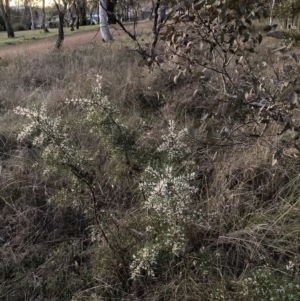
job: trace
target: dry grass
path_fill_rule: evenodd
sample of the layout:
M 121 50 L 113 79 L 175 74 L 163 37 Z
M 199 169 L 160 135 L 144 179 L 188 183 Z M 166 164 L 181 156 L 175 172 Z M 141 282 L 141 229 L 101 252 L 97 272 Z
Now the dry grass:
M 277 125 L 271 126 L 265 139 L 248 138 L 249 128 L 232 136 L 240 143 L 227 139 L 221 141 L 219 133 L 224 121 L 234 124 L 240 122 L 244 116 L 238 108 L 220 102 L 217 96 L 210 97 L 210 91 L 206 91 L 194 99 L 191 95 L 200 82 L 184 80 L 176 86 L 171 75 L 156 69 L 151 72 L 145 67 L 138 67 L 139 58 L 126 38 L 116 42 L 99 46 L 89 46 L 37 55 L 33 58 L 23 57 L 8 60 L 0 66 L 0 91 L 1 109 L 0 144 L 2 171 L 0 175 L 0 239 L 0 254 L 3 261 L 0 265 L 0 300 L 24 300 L 93 300 L 134 300 L 247 300 L 241 292 L 244 280 L 254 271 L 267 264 L 273 272 L 274 280 L 279 273 L 285 280 L 291 277 L 282 272 L 290 259 L 298 266 L 300 242 L 299 211 L 299 159 L 288 151 L 275 166 L 271 166 L 271 158 L 276 146 Z M 156 279 L 151 280 L 143 279 L 136 282 L 129 279 L 129 267 L 132 256 L 144 239 L 145 223 L 145 213 L 140 207 L 141 195 L 137 192 L 138 177 L 150 158 L 159 162 L 154 150 L 166 126 L 166 120 L 175 116 L 180 126 L 195 126 L 195 138 L 190 140 L 197 176 L 196 183 L 199 189 L 194 206 L 204 212 L 205 222 L 190 225 L 186 255 L 179 258 L 161 257 Z M 97 180 L 98 217 L 102 222 L 97 224 L 92 213 L 89 193 L 85 190 L 73 193 L 69 187 L 72 180 L 67 173 L 58 173 L 48 177 L 43 174 L 43 167 L 34 164 L 40 161 L 39 150 L 29 144 L 16 142 L 16 136 L 24 121 L 11 112 L 17 106 L 39 106 L 46 101 L 50 114 L 63 116 L 68 121 L 76 118 L 80 112 L 74 108 L 67 107 L 63 101 L 67 98 L 87 97 L 90 93 L 97 74 L 103 74 L 103 90 L 120 110 L 120 120 L 133 128 L 140 146 L 132 158 L 135 170 L 131 169 L 113 152 L 88 133 L 86 129 L 78 127 L 73 133 L 84 150 L 99 153 L 92 169 Z M 211 125 L 215 139 L 208 139 L 205 127 L 199 121 L 204 112 L 214 106 L 216 119 Z M 63 188 L 67 189 L 68 203 L 62 203 L 56 193 Z M 264 52 L 265 44 L 258 52 L 262 60 L 268 60 L 269 54 Z M 214 293 L 224 290 L 224 299 L 218 299 Z M 280 68 L 281 61 L 275 59 L 273 68 Z M 148 125 L 140 128 L 140 120 L 145 120 Z M 266 68 L 261 75 L 272 76 Z M 47 202 L 52 196 L 57 196 L 51 204 Z M 75 267 L 74 261 L 80 264 L 79 272 Z M 108 234 L 104 239 L 101 228 Z M 92 233 L 98 234 L 94 241 Z M 217 84 L 218 78 L 212 80 Z
M 1 256 L 4 260 L 2 268 L 9 267 L 1 276 L 7 281 L 11 278 L 20 280 L 19 285 L 14 288 L 5 282 L 0 295 L 2 299 L 8 294 L 13 301 L 20 297 L 40 295 L 43 286 L 48 296 L 61 300 L 68 298 L 70 290 L 77 293 L 71 286 L 77 283 L 77 287 L 90 286 L 92 280 L 86 280 L 86 284 L 79 284 L 73 276 L 73 254 L 83 254 L 81 244 L 85 242 L 71 232 L 85 233 L 83 237 L 90 233 L 81 232 L 87 227 L 86 223 L 76 210 L 70 215 L 70 206 L 63 210 L 58 208 L 47 209 L 46 198 L 67 181 L 63 175 L 55 179 L 47 179 L 47 185 L 39 170 L 31 166 L 37 158 L 36 151 L 16 143 L 16 135 L 22 125 L 23 121 L 12 113 L 12 109 L 17 106 L 40 106 L 42 102 L 46 102 L 51 113 L 73 114 L 65 110 L 64 99 L 86 96 L 94 83 L 96 75 L 100 73 L 105 74 L 104 89 L 117 104 L 132 102 L 134 92 L 141 87 L 140 70 L 136 63 L 137 57 L 126 40 L 117 43 L 104 45 L 100 47 L 83 47 L 70 51 L 62 51 L 42 55 L 38 55 L 31 59 L 27 57 L 19 57 L 12 60 L 7 60 L 7 65 L 1 67 L 1 98 L 2 104 L 1 117 L 2 121 L 1 126 L 2 143 L 1 150 L 5 164 L 1 176 L 1 215 L 7 217 L 1 220 L 1 237 L 4 241 L 1 245 Z M 32 256 L 39 253 L 40 260 L 46 264 L 45 268 L 39 268 L 34 277 L 40 282 L 35 288 L 31 279 L 27 279 L 20 268 L 32 260 L 32 265 L 41 266 Z M 67 272 L 69 280 L 73 283 L 69 288 L 63 287 L 59 288 L 59 284 L 62 280 L 63 274 Z M 125 198 L 125 182 L 120 193 L 117 188 L 112 191 L 111 198 Z M 62 262 L 60 274 L 51 269 L 51 262 Z M 67 247 L 73 241 L 79 247 Z M 62 237 L 62 229 L 70 239 Z M 124 111 L 131 111 L 128 107 L 124 105 Z M 21 257 L 23 249 L 28 249 Z M 66 292 L 61 296 L 62 288 Z M 118 89 L 110 89 L 113 85 Z M 20 245 L 21 249 L 15 247 Z M 79 227 L 75 232 L 74 228 Z

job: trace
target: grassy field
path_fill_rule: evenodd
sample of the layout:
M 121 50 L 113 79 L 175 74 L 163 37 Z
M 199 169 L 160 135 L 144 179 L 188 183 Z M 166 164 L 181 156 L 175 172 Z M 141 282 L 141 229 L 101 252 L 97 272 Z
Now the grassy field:
M 13 45 L 17 45 L 25 43 L 57 37 L 58 33 L 58 29 L 54 29 L 49 29 L 49 33 L 43 33 L 45 32 L 41 29 L 37 29 L 33 31 L 30 30 L 26 31 L 16 31 L 15 34 L 15 38 L 7 38 L 7 33 L 5 32 L 0 32 L 0 47 L 4 46 Z M 81 26 L 78 31 L 75 27 L 75 30 L 73 31 L 70 30 L 70 27 L 64 29 L 64 32 L 66 36 L 75 35 L 78 33 L 88 32 L 92 31 L 96 31 L 99 29 L 98 25 L 89 25 L 85 26 Z M 125 27 L 126 26 L 131 25 L 134 23 L 130 22 L 124 22 Z M 149 20 L 142 20 L 144 21 L 139 21 L 139 23 L 149 22 L 147 21 Z
M 49 29 L 49 33 L 44 33 L 44 31 L 40 29 L 36 29 L 38 30 L 19 31 L 15 32 L 15 38 L 7 38 L 7 33 L 5 32 L 0 32 L 0 46 L 15 45 L 21 44 L 34 41 L 43 40 L 51 38 L 56 37 L 58 33 L 58 29 Z M 98 26 L 94 25 L 89 25 L 87 26 L 83 26 L 78 29 L 80 30 L 71 31 L 70 28 L 65 28 L 65 34 L 66 36 L 73 35 L 77 33 L 79 33 L 98 30 Z

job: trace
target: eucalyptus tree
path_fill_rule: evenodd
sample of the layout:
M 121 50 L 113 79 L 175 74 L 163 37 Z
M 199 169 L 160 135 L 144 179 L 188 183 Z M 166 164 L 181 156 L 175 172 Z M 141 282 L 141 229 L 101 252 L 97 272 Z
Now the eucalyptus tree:
M 49 31 L 45 23 L 46 19 L 45 4 L 45 0 L 42 0 L 42 14 L 43 12 L 42 21 L 42 27 L 45 33 L 48 33 Z
M 135 30 L 136 30 L 136 18 L 135 21 L 134 26 L 133 33 L 130 33 L 124 26 L 121 19 L 117 15 L 115 11 L 116 10 L 117 0 L 99 0 L 99 9 L 100 25 L 100 29 L 102 37 L 104 42 L 111 40 L 112 40 L 112 36 L 109 30 L 108 25 L 109 24 L 116 24 L 116 23 L 121 26 L 122 30 L 132 39 L 136 42 L 137 42 Z M 139 7 L 138 1 L 134 2 L 133 0 L 131 3 L 137 3 L 135 7 Z M 122 7 L 122 3 L 119 7 L 119 8 Z
M 88 25 L 87 24 L 87 1 L 85 0 L 77 0 L 78 9 L 77 22 L 79 21 L 80 26 Z
M 34 30 L 35 28 L 33 13 L 32 9 L 32 5 L 30 1 L 26 1 L 27 3 L 28 4 L 29 4 L 30 17 L 31 21 L 31 30 Z
M 269 25 L 272 26 L 273 24 L 273 17 L 275 4 L 276 0 L 272 0 L 270 8 L 270 16 Z
M 97 15 L 99 18 L 99 5 L 97 0 L 91 0 L 87 1 L 87 10 L 89 17 L 89 22 L 91 25 L 95 24 L 94 21 L 93 16 L 93 14 L 94 16 L 96 11 Z M 99 24 L 99 19 L 98 17 L 97 19 L 97 24 Z
M 11 17 L 10 6 L 9 0 L 0 0 L 0 9 L 5 25 L 7 33 L 8 38 L 13 38 L 15 37 L 14 32 L 12 25 Z
M 71 19 L 70 21 L 70 25 L 71 31 L 74 31 L 74 25 L 77 18 L 76 11 L 76 7 L 75 0 L 73 0 L 70 4 L 68 8 Z M 75 16 L 76 14 L 76 18 Z M 79 27 L 79 24 L 78 25 Z
M 106 42 L 112 40 L 113 38 L 110 32 L 108 25 L 108 21 L 107 0 L 99 0 L 99 8 L 100 26 L 100 31 L 104 42 Z
M 68 2 L 67 0 L 62 0 L 62 2 L 58 2 L 55 0 L 54 1 L 55 5 L 58 12 L 59 20 L 58 37 L 56 43 L 56 48 L 60 48 L 61 47 L 64 40 L 64 20 L 66 12 L 67 12 Z

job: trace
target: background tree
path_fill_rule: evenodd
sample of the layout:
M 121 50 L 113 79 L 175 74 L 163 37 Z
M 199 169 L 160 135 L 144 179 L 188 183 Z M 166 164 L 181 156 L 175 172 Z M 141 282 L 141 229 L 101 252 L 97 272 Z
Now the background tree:
M 80 26 L 88 25 L 87 24 L 87 14 L 88 10 L 87 5 L 87 1 L 85 0 L 73 0 L 72 2 L 71 0 L 69 11 L 72 16 L 74 16 L 74 18 L 72 18 L 71 26 L 71 30 L 73 30 L 75 22 L 76 19 L 76 30 L 77 28 L 78 30 Z M 75 17 L 76 14 L 76 18 Z
M 107 0 L 100 0 L 99 3 L 99 8 L 100 26 L 100 30 L 103 40 L 104 41 L 106 42 L 112 40 L 113 38 L 109 30 L 108 23 L 108 15 L 107 4 Z
M 80 26 L 88 25 L 87 24 L 87 1 L 85 0 L 77 0 L 78 9 L 78 13 L 77 17 L 79 21 Z
M 270 11 L 272 12 L 272 18 L 274 15 L 274 17 L 283 22 L 283 27 L 287 29 L 288 29 L 292 26 L 297 26 L 298 20 L 298 16 L 300 12 L 300 1 L 296 0 L 290 0 L 288 1 L 276 1 L 276 5 L 275 6 L 275 1 L 273 1 L 272 6 L 274 3 L 274 9 Z
M 14 32 L 12 25 L 11 18 L 10 7 L 9 0 L 0 0 L 0 9 L 5 25 L 7 33 L 7 35 L 9 38 L 13 38 L 15 37 Z
M 28 18 L 29 12 L 28 1 L 26 0 L 24 0 L 23 5 L 24 5 L 24 9 L 22 13 L 22 16 L 20 20 L 20 24 L 26 25 L 27 26 L 29 22 Z
M 45 4 L 45 0 L 42 0 L 42 11 L 43 15 L 42 20 L 42 27 L 45 33 L 48 33 L 49 32 L 48 28 L 47 28 L 45 23 L 46 19 Z
M 270 8 L 270 16 L 269 25 L 272 26 L 273 24 L 273 17 L 275 4 L 275 0 L 272 0 Z
M 68 2 L 65 0 L 62 1 L 62 3 L 59 3 L 55 0 L 55 5 L 58 11 L 59 19 L 58 37 L 56 43 L 56 48 L 60 48 L 61 47 L 64 40 L 64 23 L 65 13 L 67 12 Z
M 75 0 L 73 0 L 69 6 L 69 8 L 68 8 L 71 19 L 70 28 L 71 26 L 71 31 L 74 31 L 74 25 L 77 18 L 76 11 L 76 5 Z M 78 23 L 78 27 L 77 30 L 79 27 L 79 23 L 77 22 Z
M 79 4 L 77 0 L 73 0 L 73 6 L 76 17 L 76 29 L 79 29 L 79 24 L 80 26 L 79 19 L 79 13 L 80 15 L 79 8 Z M 74 21 L 75 23 L 75 19 L 74 17 Z
M 127 21 L 129 18 L 130 13 L 130 9 L 136 7 L 137 1 L 131 0 L 121 0 L 117 2 L 116 6 L 117 6 L 116 8 L 118 12 L 123 21 Z
M 32 8 L 32 5 L 30 1 L 28 1 L 29 5 L 30 16 L 31 22 L 31 30 L 34 30 L 35 29 L 34 20 Z
M 87 12 L 89 16 L 90 21 L 89 19 L 91 25 L 95 24 L 93 22 L 93 15 L 94 15 L 96 11 L 98 16 L 99 16 L 98 7 L 98 1 L 93 0 L 91 1 L 87 1 Z M 99 19 L 98 17 L 97 24 L 99 24 Z
M 107 7 L 108 23 L 111 24 L 116 24 L 115 8 L 117 3 L 117 0 L 107 0 Z
M 0 31 L 5 31 L 6 29 L 4 21 L 2 16 L 0 13 Z

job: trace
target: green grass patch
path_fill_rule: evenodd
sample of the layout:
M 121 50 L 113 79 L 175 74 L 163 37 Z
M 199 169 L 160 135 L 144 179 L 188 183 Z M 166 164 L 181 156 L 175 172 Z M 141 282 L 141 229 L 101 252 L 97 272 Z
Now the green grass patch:
M 33 40 L 35 41 L 40 40 L 45 40 L 45 39 L 57 37 L 58 33 L 58 29 L 57 28 L 55 29 L 49 29 L 49 33 L 44 33 L 44 31 L 40 29 L 38 30 L 16 31 L 15 34 L 15 38 L 7 38 L 7 33 L 5 32 L 0 32 L 0 47 L 4 46 L 13 45 L 17 45 L 29 42 Z M 95 31 L 99 29 L 97 25 L 87 25 L 89 26 L 84 26 L 79 28 L 79 30 L 72 31 L 69 27 L 64 29 L 66 37 L 67 36 L 68 36 L 83 32 Z
M 15 31 L 15 38 L 7 38 L 7 34 L 5 31 L 1 32 L 0 33 L 0 47 L 4 46 L 17 45 L 23 44 L 26 43 L 33 41 L 44 40 L 51 38 L 56 38 L 58 34 L 58 28 L 54 28 L 56 29 L 48 29 L 49 31 L 50 32 L 46 33 L 41 29 L 22 31 Z M 65 37 L 66 36 L 70 36 L 79 33 L 94 31 L 98 31 L 99 27 L 98 25 L 89 25 L 85 26 L 81 26 L 77 31 L 76 27 L 72 32 L 70 27 L 64 28 Z M 130 22 L 124 22 L 124 25 L 131 25 L 134 23 Z M 146 22 L 149 20 L 145 20 L 138 23 L 144 22 Z

